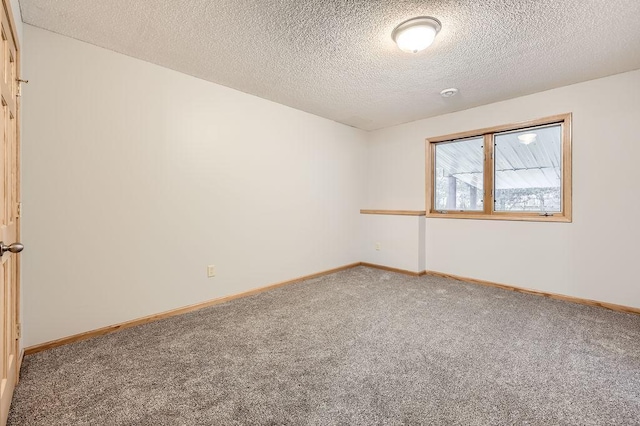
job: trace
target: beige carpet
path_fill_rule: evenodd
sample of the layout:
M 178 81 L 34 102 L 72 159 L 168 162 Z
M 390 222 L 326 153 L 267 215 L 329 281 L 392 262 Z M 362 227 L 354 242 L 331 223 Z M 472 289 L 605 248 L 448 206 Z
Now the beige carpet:
M 640 425 L 640 316 L 433 277 L 417 278 L 360 267 L 221 305 L 26 357 L 10 414 L 9 425 L 419 425 Z

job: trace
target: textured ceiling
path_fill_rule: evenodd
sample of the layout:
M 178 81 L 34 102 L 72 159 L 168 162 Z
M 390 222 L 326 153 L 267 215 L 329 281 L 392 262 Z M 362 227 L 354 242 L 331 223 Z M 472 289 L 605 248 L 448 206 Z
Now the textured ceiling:
M 459 110 L 604 76 L 640 68 L 640 0 L 207 0 L 20 0 L 24 22 L 233 88 L 365 130 L 375 129 Z M 390 35 L 396 25 L 410 17 L 430 14 L 442 22 L 443 27 L 431 48 L 415 55 L 402 52 L 392 42 Z M 458 96 L 446 100 L 439 96 L 440 90 L 456 86 L 460 91 Z

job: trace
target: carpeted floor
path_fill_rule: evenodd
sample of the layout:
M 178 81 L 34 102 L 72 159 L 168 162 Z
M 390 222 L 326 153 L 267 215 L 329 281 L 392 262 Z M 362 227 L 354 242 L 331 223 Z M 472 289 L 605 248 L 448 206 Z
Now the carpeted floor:
M 9 425 L 459 425 L 640 425 L 640 316 L 433 277 L 418 278 L 360 267 L 221 305 L 26 357 L 10 414 Z

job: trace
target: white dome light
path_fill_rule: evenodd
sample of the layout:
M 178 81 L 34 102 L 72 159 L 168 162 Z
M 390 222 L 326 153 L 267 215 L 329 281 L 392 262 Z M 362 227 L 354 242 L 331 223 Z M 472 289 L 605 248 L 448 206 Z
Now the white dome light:
M 392 33 L 392 37 L 400 49 L 406 52 L 416 53 L 425 49 L 431 45 L 441 28 L 441 24 L 437 19 L 430 17 L 418 17 L 405 21 L 397 26 Z

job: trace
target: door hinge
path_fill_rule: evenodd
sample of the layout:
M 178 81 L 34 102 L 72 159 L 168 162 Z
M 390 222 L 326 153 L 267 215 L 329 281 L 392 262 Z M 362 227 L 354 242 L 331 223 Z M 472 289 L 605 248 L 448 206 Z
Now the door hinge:
M 18 323 L 16 325 L 16 338 L 21 338 L 21 325 L 22 324 Z
M 20 218 L 22 213 L 22 203 L 20 202 L 17 203 L 17 208 L 16 215 L 19 219 Z
M 29 80 L 17 79 L 16 78 L 17 84 L 17 92 L 16 96 L 19 97 L 21 97 L 21 93 L 22 83 L 29 83 Z

